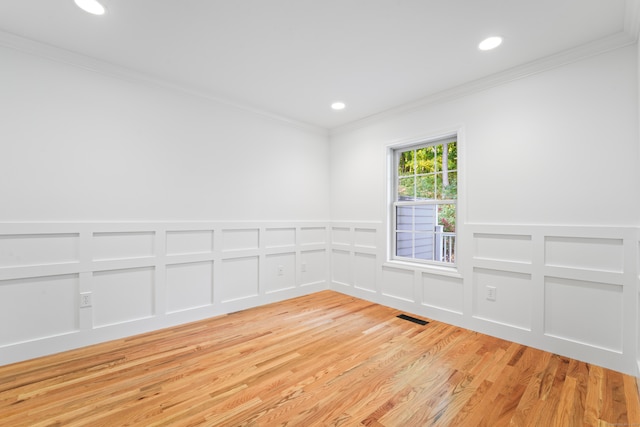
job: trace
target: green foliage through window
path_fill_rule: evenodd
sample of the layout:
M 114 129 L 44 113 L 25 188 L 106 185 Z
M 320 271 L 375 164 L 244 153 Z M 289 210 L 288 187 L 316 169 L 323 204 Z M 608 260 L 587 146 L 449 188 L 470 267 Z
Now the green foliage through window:
M 457 142 L 449 142 L 409 150 L 400 152 L 398 158 L 397 176 L 398 180 L 397 187 L 398 197 L 405 200 L 408 198 L 416 200 L 457 200 Z

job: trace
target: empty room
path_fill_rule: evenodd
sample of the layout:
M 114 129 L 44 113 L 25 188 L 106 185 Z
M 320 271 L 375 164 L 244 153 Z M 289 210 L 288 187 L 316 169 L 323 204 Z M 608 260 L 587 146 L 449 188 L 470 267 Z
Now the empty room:
M 640 0 L 4 0 L 0 10 L 0 426 L 513 426 L 640 426 L 640 83 Z

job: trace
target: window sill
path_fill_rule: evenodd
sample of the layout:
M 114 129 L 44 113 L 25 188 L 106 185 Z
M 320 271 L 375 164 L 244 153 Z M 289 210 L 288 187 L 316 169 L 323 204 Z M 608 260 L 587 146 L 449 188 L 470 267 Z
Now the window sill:
M 382 267 L 407 268 L 425 273 L 463 279 L 462 275 L 459 271 L 457 267 L 451 267 L 435 265 L 431 265 L 395 260 L 389 260 L 383 263 Z

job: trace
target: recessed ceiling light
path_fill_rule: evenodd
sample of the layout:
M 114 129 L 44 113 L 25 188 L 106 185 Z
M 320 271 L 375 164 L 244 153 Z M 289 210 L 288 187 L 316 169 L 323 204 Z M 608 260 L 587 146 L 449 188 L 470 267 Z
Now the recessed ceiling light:
M 501 37 L 493 36 L 495 37 L 490 37 L 482 41 L 478 46 L 479 49 L 484 51 L 493 49 L 499 46 L 502 42 L 502 38 Z
M 85 11 L 91 14 L 97 15 L 101 15 L 105 14 L 106 10 L 104 6 L 96 0 L 74 0 L 76 5 Z
M 345 108 L 346 106 L 347 105 L 343 102 L 339 101 L 335 102 L 331 105 L 331 107 L 332 109 L 337 110 L 341 110 Z

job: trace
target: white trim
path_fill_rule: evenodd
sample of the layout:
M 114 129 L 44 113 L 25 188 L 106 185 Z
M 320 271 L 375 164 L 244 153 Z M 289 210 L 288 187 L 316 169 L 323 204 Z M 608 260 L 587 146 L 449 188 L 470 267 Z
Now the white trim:
M 217 104 L 263 117 L 291 127 L 323 136 L 328 136 L 328 130 L 324 128 L 299 121 L 255 107 L 235 101 L 182 84 L 155 77 L 149 74 L 114 64 L 58 47 L 29 39 L 4 31 L 0 31 L 0 46 L 82 69 L 130 82 L 149 85 L 173 91 L 203 99 Z
M 0 365 L 6 364 L 184 323 L 328 289 L 330 284 L 330 263 L 329 221 L 175 221 L 158 222 L 0 222 L 0 243 L 5 249 L 11 245 L 12 250 L 0 253 L 0 297 L 11 302 L 16 295 L 36 300 L 43 321 L 30 317 L 27 325 L 14 328 L 11 335 L 0 334 Z M 118 303 L 118 290 L 110 290 L 97 284 L 96 278 L 135 270 L 151 271 L 151 277 L 144 291 L 144 299 L 127 301 L 133 311 L 125 311 L 119 316 L 98 319 L 97 313 L 105 314 Z M 209 296 L 203 294 L 177 305 L 170 305 L 168 272 L 174 267 L 195 266 L 206 262 L 210 268 L 210 277 L 206 271 L 199 273 L 199 278 L 206 281 L 200 288 L 210 290 Z M 254 259 L 256 268 L 255 286 L 229 293 L 235 286 L 224 273 L 225 262 L 246 259 Z M 31 283 L 65 281 L 60 289 L 63 305 L 47 304 L 30 287 Z M 265 260 L 272 255 L 285 255 L 289 258 L 283 283 Z M 269 246 L 268 230 L 294 230 L 280 247 Z M 256 231 L 257 244 L 235 235 L 224 238 L 224 231 L 246 230 Z M 324 238 L 312 243 L 303 234 L 307 228 L 322 229 Z M 92 293 L 93 305 L 85 307 L 80 305 L 80 294 Z M 305 261 L 304 276 L 302 266 L 305 252 L 318 251 L 322 255 Z M 47 325 L 46 319 L 53 319 L 61 315 L 67 320 L 53 327 Z M 19 311 L 13 310 L 9 317 L 15 324 L 25 319 Z M 187 233 L 192 231 L 207 232 L 207 242 Z M 186 292 L 177 288 L 173 281 L 173 291 Z M 42 238 L 53 240 L 42 245 Z M 105 235 L 116 239 L 105 241 Z M 36 253 L 30 258 L 23 255 Z
M 441 264 L 419 264 L 415 262 L 407 262 L 400 260 L 388 260 L 383 263 L 381 267 L 399 268 L 428 274 L 451 277 L 459 279 L 463 279 L 463 276 L 457 268 L 452 266 Z
M 424 108 L 429 105 L 443 103 L 527 77 L 614 50 L 634 44 L 637 38 L 637 28 L 635 38 L 626 32 L 622 32 L 570 49 L 496 73 L 492 75 L 456 86 L 427 96 L 413 102 L 399 106 L 341 126 L 330 129 L 330 136 L 334 136 L 361 128 L 376 122 Z

